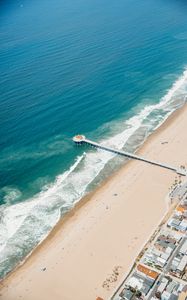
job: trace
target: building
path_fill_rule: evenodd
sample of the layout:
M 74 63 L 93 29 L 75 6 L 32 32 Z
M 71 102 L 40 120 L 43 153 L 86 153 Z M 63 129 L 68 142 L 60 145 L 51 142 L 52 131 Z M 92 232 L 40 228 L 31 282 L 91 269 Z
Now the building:
M 159 274 L 143 265 L 139 264 L 136 269 L 126 281 L 123 289 L 119 295 L 119 300 L 125 299 L 126 300 L 134 300 L 139 299 L 147 295 L 153 286 Z
M 181 247 L 178 250 L 177 248 L 177 252 L 171 262 L 170 267 L 169 265 L 169 270 L 171 274 L 178 277 L 183 278 L 184 276 L 187 277 L 187 242 L 187 237 L 182 243 Z
M 162 276 L 160 280 L 158 281 L 156 289 L 154 291 L 153 296 L 152 294 L 149 300 L 159 300 L 157 299 L 166 300 L 178 300 L 180 296 L 181 297 L 185 287 L 185 285 L 178 282 L 172 279 L 171 277 L 167 276 Z M 181 300 L 183 300 L 182 298 Z

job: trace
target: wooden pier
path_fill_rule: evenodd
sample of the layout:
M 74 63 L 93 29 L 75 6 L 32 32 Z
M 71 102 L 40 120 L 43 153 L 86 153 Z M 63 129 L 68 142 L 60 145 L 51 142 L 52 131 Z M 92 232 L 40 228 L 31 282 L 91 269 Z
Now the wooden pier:
M 76 144 L 85 144 L 90 145 L 97 148 L 114 153 L 115 154 L 121 155 L 131 159 L 135 159 L 141 161 L 157 166 L 163 168 L 173 171 L 182 176 L 186 176 L 186 171 L 182 169 L 171 166 L 170 165 L 154 161 L 134 154 L 119 150 L 97 143 L 88 139 L 83 135 L 78 135 L 74 137 L 73 140 Z

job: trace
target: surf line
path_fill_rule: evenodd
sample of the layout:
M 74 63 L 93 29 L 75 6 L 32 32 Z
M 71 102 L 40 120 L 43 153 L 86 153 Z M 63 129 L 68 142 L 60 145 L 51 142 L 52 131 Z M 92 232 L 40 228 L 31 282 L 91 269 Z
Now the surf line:
M 73 142 L 78 145 L 86 144 L 103 150 L 111 152 L 115 154 L 121 155 L 126 157 L 144 162 L 163 168 L 173 171 L 178 174 L 182 176 L 186 176 L 187 174 L 185 168 L 178 168 L 171 166 L 170 165 L 154 161 L 140 156 L 127 152 L 115 149 L 95 142 L 88 139 L 83 135 L 77 135 L 73 137 Z

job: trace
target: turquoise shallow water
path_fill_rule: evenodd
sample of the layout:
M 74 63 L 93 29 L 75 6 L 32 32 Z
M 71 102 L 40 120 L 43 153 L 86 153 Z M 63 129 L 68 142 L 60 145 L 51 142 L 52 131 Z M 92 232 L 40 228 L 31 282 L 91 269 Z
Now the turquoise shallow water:
M 157 126 L 174 110 L 186 101 L 187 77 L 186 69 L 187 61 L 187 5 L 185 1 L 147 0 L 123 0 L 115 1 L 71 0 L 67 1 L 53 0 L 29 1 L 25 0 L 5 1 L 0 2 L 0 106 L 0 216 L 1 220 L 0 235 L 0 275 L 4 276 L 45 237 L 61 216 L 77 202 L 85 192 L 93 188 L 123 163 L 125 159 L 117 158 L 110 154 L 84 148 L 74 147 L 71 140 L 72 136 L 80 132 L 92 139 L 117 147 L 134 151 Z

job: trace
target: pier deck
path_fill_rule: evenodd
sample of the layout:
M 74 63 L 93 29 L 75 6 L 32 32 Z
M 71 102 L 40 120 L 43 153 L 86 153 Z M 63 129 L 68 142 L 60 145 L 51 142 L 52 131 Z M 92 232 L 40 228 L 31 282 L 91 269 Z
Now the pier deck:
M 73 138 L 73 141 L 77 144 L 87 144 L 100 149 L 111 152 L 115 154 L 121 155 L 131 159 L 135 159 L 141 161 L 157 166 L 163 168 L 173 171 L 182 176 L 186 176 L 186 171 L 182 169 L 171 166 L 167 164 L 162 163 L 151 160 L 138 155 L 137 155 L 127 152 L 109 147 L 95 142 L 88 139 L 83 135 L 78 135 Z

